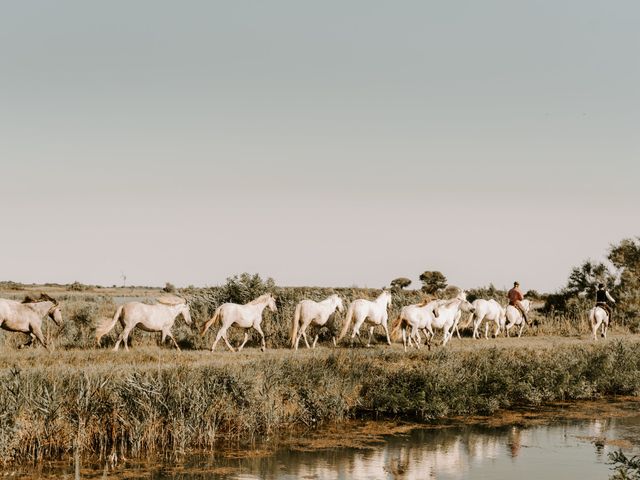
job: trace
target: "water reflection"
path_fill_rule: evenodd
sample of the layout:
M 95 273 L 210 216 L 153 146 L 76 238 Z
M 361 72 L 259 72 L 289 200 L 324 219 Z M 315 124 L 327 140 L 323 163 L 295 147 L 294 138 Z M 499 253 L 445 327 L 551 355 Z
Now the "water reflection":
M 401 479 L 405 480 L 430 479 L 452 480 L 457 479 L 527 479 L 554 478 L 607 479 L 611 473 L 606 454 L 621 447 L 632 454 L 640 443 L 640 414 L 631 416 L 589 420 L 556 422 L 533 426 L 512 425 L 500 427 L 490 427 L 479 425 L 417 429 L 405 434 L 384 437 L 383 441 L 364 448 L 346 448 L 309 451 L 282 449 L 270 455 L 245 458 L 231 458 L 204 456 L 192 456 L 183 465 L 165 464 L 152 467 L 129 464 L 119 466 L 113 471 L 82 469 L 82 478 L 143 478 L 155 480 L 201 480 L 219 478 L 244 480 L 263 479 L 305 479 L 314 480 L 367 479 Z M 42 473 L 40 478 L 45 478 L 47 473 L 56 478 L 73 478 L 73 468 Z
M 640 434 L 640 416 L 623 418 L 601 419 L 576 422 L 561 422 L 531 427 L 513 425 L 497 428 L 471 426 L 415 430 L 407 434 L 387 437 L 384 443 L 369 449 L 345 449 L 310 452 L 290 450 L 278 452 L 271 457 L 218 462 L 217 465 L 236 469 L 225 478 L 244 479 L 407 479 L 464 479 L 468 478 L 519 479 L 536 478 L 545 475 L 549 478 L 607 478 L 610 472 L 606 460 L 606 453 L 619 447 L 605 442 L 615 440 L 618 445 L 621 440 L 637 445 Z M 188 480 L 212 478 L 202 471 L 196 478 L 183 474 L 159 476 L 163 479 Z M 217 466 L 207 462 L 195 461 L 194 467 Z M 597 439 L 605 439 L 602 445 Z

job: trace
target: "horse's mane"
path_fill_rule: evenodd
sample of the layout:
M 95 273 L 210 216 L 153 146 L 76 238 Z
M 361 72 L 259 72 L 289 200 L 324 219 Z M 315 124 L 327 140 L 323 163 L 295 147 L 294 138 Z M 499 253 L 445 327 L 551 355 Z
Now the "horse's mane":
M 251 301 L 246 304 L 250 305 L 254 305 L 260 303 L 261 303 L 268 297 L 272 295 L 270 293 L 266 293 L 262 295 Z
M 462 299 L 456 296 L 452 298 L 443 300 L 443 305 L 447 307 L 448 307 L 457 301 L 462 301 Z
M 187 304 L 186 299 L 177 296 L 171 295 L 164 295 L 157 298 L 157 302 L 161 304 L 170 306 L 174 306 L 182 304 Z
M 418 307 L 423 307 L 427 305 L 429 303 L 434 300 L 437 300 L 437 298 L 430 295 L 424 297 L 422 301 L 418 304 Z
M 29 295 L 26 296 L 22 302 L 23 304 L 27 304 L 44 302 L 48 301 L 51 302 L 56 305 L 58 304 L 58 301 L 45 293 L 41 293 L 39 298 L 34 298 Z

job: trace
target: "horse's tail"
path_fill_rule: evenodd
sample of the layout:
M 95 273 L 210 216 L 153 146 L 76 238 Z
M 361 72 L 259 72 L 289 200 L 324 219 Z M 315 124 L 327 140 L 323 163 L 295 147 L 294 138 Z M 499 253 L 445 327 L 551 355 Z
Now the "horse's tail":
M 203 337 L 207 331 L 210 327 L 216 323 L 221 316 L 221 311 L 222 305 L 215 310 L 214 314 L 211 319 L 207 321 L 203 327 L 201 334 Z
M 291 337 L 291 348 L 295 348 L 296 339 L 298 332 L 299 324 L 301 315 L 302 303 L 298 303 L 295 310 L 293 320 L 291 331 L 290 333 Z
M 111 330 L 113 329 L 116 324 L 122 317 L 123 309 L 124 305 L 120 305 L 117 309 L 112 319 L 106 319 L 101 321 L 96 328 L 96 334 L 95 332 L 96 340 L 96 344 L 100 345 L 101 338 Z
M 404 324 L 405 324 L 405 320 L 401 312 L 396 319 L 392 322 L 390 336 L 393 341 L 398 340 L 400 337 L 400 331 Z
M 475 314 L 474 312 L 470 312 L 470 314 L 469 316 L 466 324 L 461 326 L 460 328 L 464 329 L 463 330 L 468 328 L 471 324 L 474 318 Z
M 346 313 L 345 318 L 342 329 L 339 336 L 338 337 L 338 341 L 342 339 L 346 334 L 350 326 L 354 311 L 354 302 L 352 302 L 349 306 L 349 307 Z

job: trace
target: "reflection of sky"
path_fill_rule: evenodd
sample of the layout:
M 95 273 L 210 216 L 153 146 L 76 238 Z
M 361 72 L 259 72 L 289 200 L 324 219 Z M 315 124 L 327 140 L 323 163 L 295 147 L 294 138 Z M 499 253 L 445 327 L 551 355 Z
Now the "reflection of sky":
M 273 276 L 282 285 L 381 286 L 398 276 L 416 277 L 424 270 L 442 270 L 452 283 L 465 287 L 484 285 L 508 286 L 516 277 L 525 289 L 551 290 L 564 284 L 570 269 L 586 258 L 602 256 L 610 243 L 638 233 L 637 217 L 640 138 L 640 64 L 637 60 L 639 2 L 564 1 L 394 2 L 372 0 L 303 2 L 297 0 L 172 2 L 157 0 L 92 2 L 35 0 L 3 3 L 0 13 L 0 135 L 2 242 L 0 252 L 3 279 L 118 284 L 123 271 L 131 284 L 218 284 L 231 274 L 247 271 Z

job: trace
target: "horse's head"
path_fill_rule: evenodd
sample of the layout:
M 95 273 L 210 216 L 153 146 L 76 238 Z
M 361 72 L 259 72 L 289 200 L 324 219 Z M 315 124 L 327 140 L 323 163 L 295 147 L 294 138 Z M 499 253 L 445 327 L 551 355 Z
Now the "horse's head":
M 192 321 L 190 313 L 190 309 L 188 303 L 185 301 L 180 311 L 187 325 L 191 325 Z
M 50 308 L 47 313 L 48 317 L 53 320 L 56 325 L 61 327 L 63 323 L 63 319 L 60 306 L 58 302 L 54 301 L 53 305 Z
M 269 294 L 268 296 L 267 303 L 268 308 L 273 312 L 277 312 L 276 299 L 273 294 Z
M 467 312 L 474 313 L 475 311 L 475 307 L 469 302 L 465 299 L 463 299 L 460 304 L 460 308 L 462 311 Z
M 333 297 L 333 304 L 336 309 L 340 312 L 343 312 L 344 309 L 343 304 L 342 298 L 336 294 L 335 294 L 331 297 Z
M 392 305 L 392 295 L 390 291 L 388 290 L 384 290 L 382 295 L 386 295 L 386 306 L 388 307 Z

